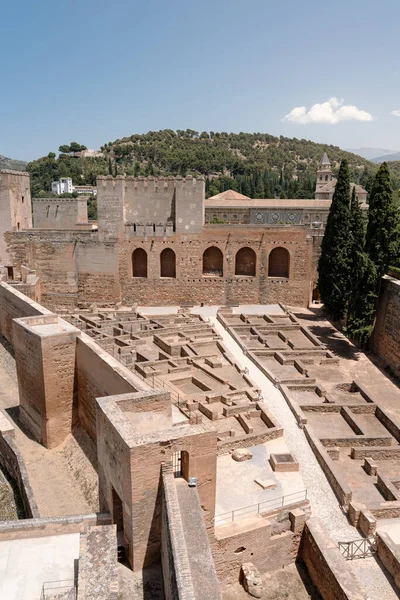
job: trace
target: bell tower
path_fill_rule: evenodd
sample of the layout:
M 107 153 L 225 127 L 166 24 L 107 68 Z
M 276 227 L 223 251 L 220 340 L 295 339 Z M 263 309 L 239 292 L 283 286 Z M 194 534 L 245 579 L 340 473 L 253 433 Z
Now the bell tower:
M 327 184 L 332 181 L 333 177 L 332 172 L 331 163 L 325 151 L 320 161 L 319 166 L 317 173 L 316 193 L 323 187 Z

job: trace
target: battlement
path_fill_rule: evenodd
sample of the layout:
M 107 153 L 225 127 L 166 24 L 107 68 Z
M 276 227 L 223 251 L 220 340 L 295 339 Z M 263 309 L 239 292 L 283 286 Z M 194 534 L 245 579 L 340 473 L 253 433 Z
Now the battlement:
M 190 184 L 195 188 L 198 182 L 204 182 L 205 180 L 204 176 L 200 176 L 196 178 L 192 176 L 188 176 L 184 177 L 180 176 L 175 177 L 171 176 L 166 177 L 162 176 L 156 177 L 151 176 L 147 177 L 139 176 L 139 177 L 119 175 L 115 178 L 110 175 L 106 176 L 97 176 L 97 188 L 100 184 L 108 187 L 111 183 L 114 188 L 118 181 L 125 181 L 125 187 L 131 187 L 133 181 L 133 189 L 148 189 L 156 191 L 162 188 L 175 187 L 180 185 L 183 186 Z
M 27 172 L 13 170 L 1 169 L 0 171 L 0 175 L 3 174 L 16 175 L 21 176 L 21 175 L 25 176 L 29 176 L 29 173 Z
M 183 177 L 151 177 L 137 177 L 120 175 L 115 178 L 111 176 L 98 176 L 97 181 L 98 199 L 99 230 L 114 235 L 123 232 L 123 223 L 129 223 L 140 226 L 144 224 L 148 225 L 157 232 L 163 231 L 168 224 L 173 223 L 177 232 L 191 233 L 200 231 L 204 222 L 205 177 L 201 176 L 197 179 L 191 176 Z
M 81 197 L 71 198 L 54 197 L 42 198 L 32 198 L 32 202 L 55 203 L 65 203 L 78 202 L 82 200 L 86 200 L 88 198 L 85 196 L 79 196 Z

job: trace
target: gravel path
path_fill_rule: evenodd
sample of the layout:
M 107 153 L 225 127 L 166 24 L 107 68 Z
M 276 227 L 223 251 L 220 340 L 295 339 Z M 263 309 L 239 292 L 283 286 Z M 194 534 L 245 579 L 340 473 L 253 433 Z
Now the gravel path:
M 223 343 L 243 368 L 248 367 L 250 377 L 261 390 L 265 403 L 284 428 L 284 438 L 290 451 L 295 455 L 299 462 L 300 469 L 312 508 L 313 515 L 320 519 L 328 533 L 335 542 L 357 539 L 361 537 L 358 531 L 348 523 L 347 518 L 339 505 L 330 485 L 305 437 L 304 433 L 298 426 L 293 415 L 282 394 L 242 351 L 235 341 L 216 319 L 217 307 L 194 308 L 192 312 L 197 312 L 208 318 L 218 334 L 222 337 Z M 370 600 L 391 600 L 399 597 L 396 593 L 375 559 L 371 558 L 355 561 L 348 564 L 352 569 L 368 592 Z M 252 312 L 246 308 L 243 312 Z

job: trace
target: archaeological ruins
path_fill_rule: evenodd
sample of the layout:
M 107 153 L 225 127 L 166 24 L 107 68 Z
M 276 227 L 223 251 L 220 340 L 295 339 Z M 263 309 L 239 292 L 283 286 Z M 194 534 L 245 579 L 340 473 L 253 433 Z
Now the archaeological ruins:
M 205 200 L 205 180 L 189 178 L 98 177 L 98 220 L 89 222 L 85 198 L 31 198 L 28 173 L 0 171 L 0 571 L 0 599 L 53 600 L 239 600 L 253 597 L 265 599 L 389 600 L 400 595 L 400 391 L 397 378 L 400 372 L 400 280 L 386 275 L 383 280 L 371 350 L 367 354 L 351 344 L 326 318 L 316 299 L 317 263 L 335 182 L 327 155 L 320 162 L 315 198 L 305 200 L 251 199 L 231 190 Z M 366 209 L 366 191 L 356 185 L 356 192 Z

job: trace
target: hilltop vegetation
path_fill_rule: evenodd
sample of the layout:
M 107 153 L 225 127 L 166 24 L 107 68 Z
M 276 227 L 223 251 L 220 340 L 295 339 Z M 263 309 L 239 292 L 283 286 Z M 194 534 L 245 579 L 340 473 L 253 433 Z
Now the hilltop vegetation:
M 0 155 L 0 170 L 7 169 L 5 170 L 10 170 L 25 171 L 27 166 L 27 163 L 23 161 L 16 160 Z
M 363 184 L 368 189 L 378 166 L 363 158 L 334 146 L 293 138 L 277 137 L 261 133 L 239 133 L 197 132 L 191 129 L 174 131 L 168 130 L 136 134 L 106 144 L 101 148 L 105 157 L 93 158 L 82 158 L 66 152 L 68 145 L 60 146 L 61 153 L 57 159 L 53 152 L 28 164 L 27 169 L 31 175 L 32 194 L 36 196 L 44 194 L 51 189 L 51 182 L 65 176 L 71 176 L 75 184 L 89 184 L 94 185 L 98 174 L 107 175 L 127 174 L 137 176 L 202 175 L 206 177 L 207 196 L 232 188 L 248 196 L 262 198 L 274 197 L 291 198 L 313 197 L 318 163 L 324 151 L 328 152 L 335 174 L 339 167 L 339 162 L 345 157 L 348 161 L 352 181 Z M 400 186 L 400 169 L 396 169 L 393 184 L 397 190 Z

